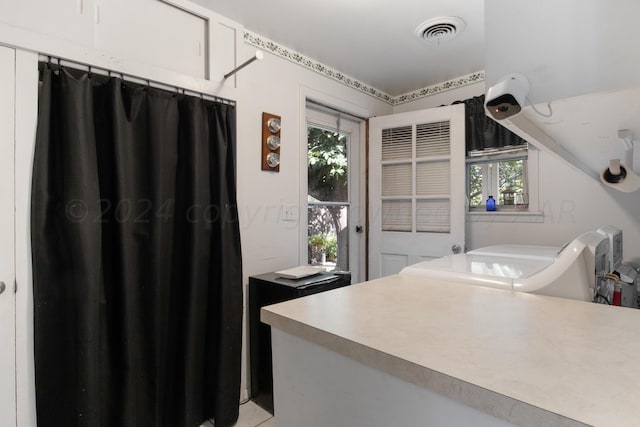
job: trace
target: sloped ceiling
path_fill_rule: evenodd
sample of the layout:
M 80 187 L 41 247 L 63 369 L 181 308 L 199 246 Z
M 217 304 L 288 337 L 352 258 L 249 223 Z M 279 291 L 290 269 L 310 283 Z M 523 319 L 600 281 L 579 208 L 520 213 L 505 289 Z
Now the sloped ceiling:
M 594 178 L 598 179 L 599 175 L 607 166 L 610 159 L 624 159 L 625 149 L 622 141 L 618 136 L 618 130 L 628 129 L 635 141 L 640 141 L 640 86 L 613 91 L 606 91 L 551 101 L 553 115 L 547 118 L 540 115 L 531 108 L 527 108 L 523 114 L 542 131 L 576 158 Z M 637 142 L 634 154 L 634 164 L 636 171 L 640 165 L 640 146 Z M 547 104 L 540 104 L 536 107 L 542 114 L 548 114 Z
M 486 39 L 486 86 L 490 87 L 510 73 L 520 73 L 528 79 L 530 88 L 523 116 L 545 134 L 539 140 L 544 141 L 546 135 L 552 140 L 542 144 L 553 151 L 557 147 L 566 153 L 565 160 L 597 179 L 607 166 L 610 159 L 624 159 L 624 147 L 617 135 L 619 130 L 630 129 L 633 139 L 640 142 L 640 56 L 636 54 L 638 48 L 637 19 L 640 14 L 640 3 L 636 0 L 613 0 L 605 2 L 598 0 L 539 0 L 535 2 L 515 2 L 511 0 L 487 0 L 485 5 Z M 639 171 L 640 161 L 635 152 L 634 170 Z M 520 127 L 519 123 L 523 119 L 515 115 L 510 121 Z M 549 101 L 552 108 L 552 117 L 543 117 L 548 111 Z M 536 114 L 531 103 L 544 115 Z M 635 151 L 640 150 L 637 142 Z

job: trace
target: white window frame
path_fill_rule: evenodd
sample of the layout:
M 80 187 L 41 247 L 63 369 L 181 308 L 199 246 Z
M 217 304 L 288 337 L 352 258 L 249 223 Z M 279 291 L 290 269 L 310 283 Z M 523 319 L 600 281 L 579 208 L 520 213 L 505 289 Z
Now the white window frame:
M 307 161 L 307 137 L 306 100 L 311 100 L 360 117 L 371 117 L 373 112 L 322 92 L 302 85 L 300 91 L 299 105 L 300 123 L 299 145 L 300 161 L 300 187 L 298 203 L 299 245 L 299 265 L 307 265 L 307 249 L 308 245 L 307 228 L 307 194 L 308 190 Z M 352 198 L 351 203 L 359 208 L 359 219 L 352 215 L 351 225 L 354 231 L 356 225 L 363 225 L 364 233 L 358 233 L 359 237 L 350 239 L 350 245 L 358 245 L 359 255 L 356 259 L 350 259 L 351 283 L 357 283 L 366 280 L 366 241 L 367 231 L 365 227 L 366 220 L 366 124 L 363 120 L 359 125 L 358 150 L 352 152 L 352 156 L 357 156 L 360 167 L 358 176 L 351 175 L 349 185 L 357 186 L 358 198 Z
M 357 243 L 357 236 L 353 232 L 357 224 L 353 222 L 357 220 L 359 205 L 353 202 L 354 198 L 359 197 L 359 192 L 357 191 L 358 179 L 357 173 L 354 177 L 353 169 L 359 170 L 359 124 L 348 120 L 341 120 L 339 133 L 346 138 L 347 158 L 348 169 L 347 170 L 347 201 L 331 201 L 312 203 L 307 200 L 304 210 L 308 212 L 309 205 L 324 206 L 335 205 L 347 207 L 348 213 L 347 219 L 349 238 L 349 270 L 356 270 L 353 265 L 361 255 L 357 248 L 354 252 L 351 248 L 352 241 Z M 306 128 L 311 127 L 331 132 L 335 132 L 337 130 L 337 115 L 334 115 L 308 108 L 306 113 L 307 117 Z M 307 227 L 303 227 L 303 239 L 308 247 L 308 238 Z M 308 170 L 307 160 L 305 163 L 306 167 L 305 170 Z M 307 192 L 308 190 L 308 179 L 307 181 Z M 308 219 L 303 225 L 308 223 Z M 351 182 L 355 179 L 356 183 Z M 306 154 L 309 151 L 304 150 Z
M 528 143 L 527 166 L 528 177 L 527 184 L 529 199 L 528 211 L 504 210 L 500 211 L 470 210 L 467 206 L 466 222 L 511 222 L 534 223 L 540 223 L 544 222 L 544 217 L 543 213 L 540 209 L 539 192 L 539 149 Z M 466 193 L 468 196 L 468 186 L 467 184 Z
M 523 180 L 523 193 L 528 194 L 529 187 L 528 183 L 529 179 L 528 166 L 528 157 L 516 157 L 512 159 L 487 156 L 475 161 L 467 157 L 466 166 L 466 181 L 467 203 L 467 211 L 472 212 L 485 210 L 486 204 L 471 206 L 469 191 L 469 172 L 470 166 L 474 165 L 482 169 L 482 191 L 481 200 L 486 201 L 489 195 L 493 196 L 496 202 L 498 210 L 516 210 L 516 205 L 505 205 L 500 203 L 499 197 L 500 193 L 499 188 L 499 167 L 501 163 L 516 160 L 523 160 L 524 175 Z M 528 202 L 526 207 L 521 209 L 524 213 L 529 211 Z

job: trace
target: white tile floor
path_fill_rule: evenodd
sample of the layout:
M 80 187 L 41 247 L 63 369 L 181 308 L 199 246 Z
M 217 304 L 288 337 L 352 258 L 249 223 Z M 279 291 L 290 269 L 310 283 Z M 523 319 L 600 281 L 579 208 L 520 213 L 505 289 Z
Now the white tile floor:
M 239 418 L 234 427 L 276 427 L 275 420 L 272 414 L 258 406 L 252 401 L 250 400 L 240 406 Z

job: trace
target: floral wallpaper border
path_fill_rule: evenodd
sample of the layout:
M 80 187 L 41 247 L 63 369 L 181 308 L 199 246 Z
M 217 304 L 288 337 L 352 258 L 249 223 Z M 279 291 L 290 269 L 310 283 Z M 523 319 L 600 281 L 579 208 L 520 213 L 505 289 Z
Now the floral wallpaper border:
M 259 48 L 337 81 L 347 86 L 379 99 L 392 105 L 396 105 L 417 100 L 424 97 L 429 96 L 449 90 L 484 81 L 485 75 L 484 71 L 480 71 L 464 76 L 394 97 L 314 60 L 265 38 L 249 31 L 244 31 L 244 42 L 249 45 Z
M 450 80 L 401 95 L 393 98 L 392 103 L 394 105 L 405 103 L 446 91 L 462 87 L 484 81 L 485 77 L 484 71 L 479 71 Z

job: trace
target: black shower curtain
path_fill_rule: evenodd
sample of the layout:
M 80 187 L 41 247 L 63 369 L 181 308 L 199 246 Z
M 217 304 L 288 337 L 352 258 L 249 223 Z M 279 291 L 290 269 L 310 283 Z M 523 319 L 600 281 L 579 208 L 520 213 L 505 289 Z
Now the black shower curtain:
M 31 221 L 33 261 L 37 426 L 163 427 L 196 426 L 213 417 L 216 427 L 234 425 L 239 405 L 242 299 L 241 256 L 235 185 L 235 106 L 171 93 L 71 69 L 52 70 L 52 64 L 43 64 L 33 176 Z

